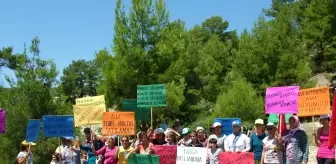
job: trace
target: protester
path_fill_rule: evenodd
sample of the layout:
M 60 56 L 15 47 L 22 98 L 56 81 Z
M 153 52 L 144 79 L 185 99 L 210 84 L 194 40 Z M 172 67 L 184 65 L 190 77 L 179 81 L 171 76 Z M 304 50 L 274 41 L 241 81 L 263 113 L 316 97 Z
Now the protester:
M 176 131 L 181 134 L 183 129 L 183 128 L 180 124 L 180 120 L 179 119 L 175 119 L 174 123 L 174 127 L 177 129 L 173 129 Z
M 162 131 L 166 131 L 168 127 L 169 123 L 169 118 L 165 118 L 164 122 L 162 121 L 161 125 L 160 123 L 160 128 L 164 130 Z
M 215 122 L 212 127 L 212 132 L 213 134 L 209 136 L 209 138 L 213 138 L 213 135 L 217 137 L 218 138 L 217 141 L 217 145 L 220 149 L 224 150 L 224 144 L 227 137 L 228 136 L 224 135 L 221 134 L 222 126 L 219 122 Z
M 232 125 L 233 129 L 233 134 L 230 134 L 227 138 L 225 142 L 225 151 L 228 152 L 246 152 L 250 151 L 250 138 L 246 136 L 246 135 L 242 133 L 241 128 L 242 125 L 240 121 L 238 120 L 234 121 L 233 121 Z
M 164 145 L 176 145 L 177 140 L 176 139 L 175 133 L 171 131 L 167 133 L 166 139 L 167 143 Z
M 129 139 L 127 136 L 123 136 L 121 140 L 122 142 L 122 146 L 119 147 L 118 156 L 119 164 L 128 164 L 128 160 L 126 159 L 125 158 L 126 155 L 130 153 L 133 148 L 130 146 Z
M 97 156 L 102 155 L 104 158 L 104 164 L 118 164 L 118 148 L 117 137 L 115 136 L 109 136 L 107 139 L 107 141 L 108 145 L 103 147 L 100 149 L 96 151 L 95 148 L 94 144 L 93 143 L 91 148 L 93 153 Z
M 192 131 L 190 134 L 190 136 L 191 142 L 186 146 L 191 147 L 203 147 L 203 144 L 200 143 L 198 139 L 196 131 Z
M 90 145 L 94 144 L 95 150 L 99 150 L 106 145 L 100 140 L 99 140 L 95 134 L 92 134 L 91 129 L 89 128 L 85 128 L 84 131 L 84 135 L 85 133 L 86 140 L 83 144 L 83 145 L 81 144 L 77 141 L 80 146 L 80 149 L 85 151 L 87 152 L 84 157 L 86 157 L 85 160 L 87 164 L 96 164 L 96 157 L 94 153 L 92 151 L 92 146 Z M 92 135 L 93 137 L 90 136 Z
M 316 144 L 318 148 L 317 157 L 317 163 L 320 164 L 335 164 L 335 149 L 334 147 L 331 149 L 328 148 L 329 132 L 330 119 L 329 115 L 321 115 L 320 118 L 320 124 L 323 126 L 317 129 L 317 133 L 314 133 L 315 141 Z
M 32 146 L 35 146 L 36 144 L 32 142 L 28 143 L 25 139 L 21 144 L 20 151 L 17 157 L 18 164 L 31 164 L 33 163 L 33 159 Z
M 217 136 L 213 135 L 211 135 L 210 137 L 209 135 L 209 140 L 207 152 L 207 164 L 219 164 L 219 155 L 223 150 L 219 148 L 218 147 L 217 140 L 218 140 Z
M 184 137 L 176 144 L 179 146 L 186 146 L 191 142 L 190 137 L 190 132 L 191 132 L 190 128 L 184 128 L 182 131 L 181 135 Z
M 61 160 L 65 163 L 70 164 L 74 164 L 78 163 L 78 158 L 76 157 L 80 157 L 80 151 L 79 149 L 75 149 L 72 144 L 73 137 L 63 137 L 65 141 L 65 145 L 66 144 L 64 148 L 63 149 L 61 157 L 62 157 Z
M 58 154 L 60 159 L 62 159 L 62 155 L 64 151 L 67 146 L 67 142 L 65 138 L 63 137 L 61 137 L 60 140 L 61 143 L 60 146 L 57 147 L 55 151 L 55 153 L 57 153 Z
M 136 148 L 130 151 L 130 153 L 128 153 L 125 157 L 125 159 L 128 159 L 129 155 L 135 152 L 135 153 L 142 154 L 153 154 L 154 152 L 154 145 L 151 143 L 150 142 L 148 138 L 146 133 L 142 132 L 141 132 L 139 136 L 141 142 L 139 144 Z
M 263 149 L 263 140 L 266 136 L 265 132 L 264 121 L 261 119 L 256 119 L 255 122 L 256 132 L 251 134 L 250 146 L 251 150 L 254 154 L 254 164 L 260 164 L 261 162 L 261 157 Z
M 263 141 L 264 147 L 263 145 L 263 150 L 262 154 L 261 163 L 266 164 L 282 164 L 283 162 L 281 147 L 282 145 L 282 141 L 281 136 L 275 131 L 277 131 L 277 127 L 274 123 L 270 122 L 269 122 L 266 127 L 266 129 L 268 132 L 269 136 L 266 136 Z
M 157 129 L 155 129 L 154 134 L 154 139 L 152 141 L 153 144 L 156 145 L 163 145 L 167 143 L 165 140 L 165 135 L 163 129 L 159 128 Z
M 136 148 L 140 142 L 140 134 L 143 132 L 138 132 L 136 136 L 133 140 L 131 144 L 132 149 L 133 148 Z
M 289 120 L 289 131 L 288 131 L 283 138 L 283 151 L 285 151 L 283 155 L 283 160 L 285 164 L 307 164 L 308 160 L 309 150 L 308 139 L 305 131 L 300 127 L 300 123 L 299 119 L 296 115 L 292 115 Z
M 54 153 L 53 155 L 52 153 L 52 162 L 51 160 L 50 164 L 63 164 L 63 162 L 61 162 L 60 155 L 58 153 Z
M 205 131 L 203 127 L 198 127 L 196 129 L 196 134 L 197 132 L 198 141 L 204 146 L 202 147 L 207 147 L 207 143 L 208 143 Z

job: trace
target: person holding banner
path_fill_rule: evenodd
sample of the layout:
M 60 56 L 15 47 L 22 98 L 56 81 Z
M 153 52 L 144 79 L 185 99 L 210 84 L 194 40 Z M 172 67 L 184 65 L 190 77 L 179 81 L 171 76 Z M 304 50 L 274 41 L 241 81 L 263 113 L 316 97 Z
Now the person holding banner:
M 230 134 L 227 138 L 225 142 L 225 152 L 238 152 L 236 153 L 243 152 L 249 152 L 250 150 L 250 138 L 246 136 L 246 135 L 242 133 L 241 128 L 242 125 L 240 121 L 238 120 L 236 120 L 232 122 L 233 132 L 233 134 Z
M 163 129 L 159 128 L 157 129 L 155 129 L 154 132 L 152 143 L 155 145 L 163 145 L 167 143 L 165 140 L 165 135 Z
M 130 151 L 130 153 L 128 153 L 125 157 L 126 161 L 128 159 L 129 155 L 133 153 L 144 154 L 154 154 L 154 144 L 150 143 L 149 138 L 148 138 L 146 133 L 145 132 L 141 132 L 139 136 L 141 142 L 139 144 L 136 148 Z
M 206 130 L 202 127 L 197 127 L 196 130 L 197 135 L 198 139 L 198 141 L 204 146 L 202 147 L 207 147 L 207 143 L 208 143 L 205 131 Z
M 166 139 L 167 143 L 164 145 L 170 145 L 171 146 L 176 145 L 177 142 L 176 137 L 174 132 L 171 131 L 167 133 Z
M 219 156 L 220 154 L 223 150 L 219 148 L 218 149 L 217 142 L 218 139 L 215 135 L 211 135 L 209 138 L 209 142 L 207 152 L 207 164 L 219 164 Z
M 96 150 L 102 149 L 101 148 L 106 145 L 102 142 L 103 141 L 97 139 L 97 136 L 93 134 L 91 137 L 91 135 L 92 133 L 90 128 L 85 128 L 84 131 L 84 135 L 85 133 L 86 140 L 82 146 L 79 142 L 80 141 L 75 141 L 77 142 L 76 144 L 80 146 L 80 149 L 85 151 L 87 152 L 86 156 L 87 164 L 96 164 L 96 157 L 94 153 L 93 154 L 91 146 L 93 143 L 95 147 L 95 151 Z
M 93 153 L 97 156 L 102 155 L 104 158 L 104 164 L 118 164 L 118 147 L 117 136 L 109 136 L 107 139 L 107 146 L 102 147 L 101 149 L 96 151 L 95 148 L 94 144 L 92 144 L 91 148 Z
M 191 142 L 190 138 L 190 134 L 191 132 L 190 128 L 183 128 L 181 135 L 184 137 L 176 144 L 179 146 L 185 146 L 189 144 Z
M 290 126 L 289 132 L 287 132 L 283 138 L 283 152 L 284 150 L 283 156 L 283 160 L 285 164 L 307 164 L 308 160 L 309 150 L 308 140 L 306 132 L 300 127 L 300 122 L 298 116 L 294 115 L 292 115 L 289 120 L 289 128 Z
M 190 134 L 191 142 L 186 146 L 191 147 L 203 147 L 203 144 L 200 143 L 198 139 L 196 131 L 192 131 Z
M 266 126 L 266 130 L 268 131 L 269 136 L 265 137 L 263 141 L 264 146 L 263 147 L 262 155 L 261 160 L 261 164 L 281 164 L 283 163 L 282 152 L 281 148 L 282 142 L 281 136 L 275 131 L 277 131 L 277 127 L 273 122 L 269 122 Z
M 266 136 L 265 132 L 264 121 L 261 119 L 256 119 L 255 122 L 256 132 L 252 133 L 250 137 L 250 144 L 251 150 L 254 154 L 254 160 L 255 160 L 254 164 L 260 164 L 262 152 L 263 150 L 263 140 Z
M 208 137 L 210 138 L 216 136 L 218 138 L 217 141 L 217 145 L 220 149 L 224 150 L 225 145 L 225 141 L 227 138 L 227 136 L 225 135 L 222 136 L 222 126 L 220 122 L 214 122 L 214 124 L 212 126 L 212 132 L 213 134 Z
M 121 140 L 122 142 L 122 146 L 119 147 L 118 156 L 119 164 L 128 164 L 128 160 L 126 159 L 125 158 L 126 155 L 130 153 L 133 149 L 130 145 L 129 138 L 127 136 L 123 136 Z
M 320 124 L 322 124 L 322 127 L 318 128 L 316 133 L 313 134 L 315 138 L 315 142 L 318 148 L 317 157 L 317 163 L 320 164 L 335 164 L 335 148 L 329 149 L 328 146 L 329 133 L 330 117 L 329 115 L 321 115 L 320 118 Z
M 66 145 L 63 149 L 61 157 L 62 161 L 63 161 L 68 164 L 77 164 L 78 162 L 77 157 L 81 156 L 80 155 L 80 149 L 76 149 L 74 148 L 72 143 L 73 137 L 63 137 L 66 141 L 65 140 L 66 144 Z
M 26 140 L 21 143 L 20 151 L 17 157 L 17 160 L 18 164 L 33 164 L 33 159 L 32 146 L 34 146 L 37 144 L 30 142 L 26 142 Z

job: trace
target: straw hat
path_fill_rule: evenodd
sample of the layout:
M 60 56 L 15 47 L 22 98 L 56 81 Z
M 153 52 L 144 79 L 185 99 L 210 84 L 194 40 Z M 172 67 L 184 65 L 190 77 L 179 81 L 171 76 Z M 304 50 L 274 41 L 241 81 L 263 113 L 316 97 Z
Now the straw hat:
M 21 144 L 26 146 L 30 144 L 30 145 L 35 146 L 37 144 L 33 142 L 26 142 L 26 140 L 24 140 Z

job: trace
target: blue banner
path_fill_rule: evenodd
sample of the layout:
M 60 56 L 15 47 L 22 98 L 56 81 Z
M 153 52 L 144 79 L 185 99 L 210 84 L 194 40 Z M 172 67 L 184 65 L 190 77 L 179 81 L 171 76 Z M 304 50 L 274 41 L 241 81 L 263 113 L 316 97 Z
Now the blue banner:
M 42 119 L 43 120 L 44 134 L 45 137 L 73 137 L 74 135 L 74 117 L 72 116 L 43 116 Z
M 222 126 L 222 135 L 228 135 L 233 133 L 232 122 L 236 120 L 242 121 L 241 120 L 240 118 L 216 118 L 215 117 L 214 122 L 219 122 Z
M 40 127 L 41 121 L 39 120 L 28 120 L 28 123 L 26 131 L 26 142 L 36 142 L 38 140 L 40 131 Z

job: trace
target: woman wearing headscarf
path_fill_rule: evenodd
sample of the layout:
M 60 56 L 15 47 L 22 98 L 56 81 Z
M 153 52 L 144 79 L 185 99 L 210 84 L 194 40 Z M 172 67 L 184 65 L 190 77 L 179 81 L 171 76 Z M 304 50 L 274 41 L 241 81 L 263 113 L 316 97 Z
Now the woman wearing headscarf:
M 238 120 L 234 121 L 233 121 L 232 125 L 233 129 L 233 134 L 230 134 L 227 138 L 225 142 L 225 152 L 249 152 L 250 150 L 250 138 L 243 134 L 241 128 L 242 125 L 240 121 Z
M 285 164 L 307 164 L 308 160 L 309 148 L 307 135 L 305 131 L 300 127 L 300 123 L 299 118 L 295 115 L 294 115 L 290 117 L 289 122 L 289 131 L 285 135 L 282 140 L 283 140 L 283 152 L 284 150 L 283 156 L 284 160 L 283 160 Z
M 318 148 L 317 157 L 317 163 L 320 164 L 335 164 L 335 149 L 334 147 L 330 149 L 328 148 L 329 130 L 330 119 L 329 115 L 324 115 L 320 116 L 320 124 L 323 126 L 317 129 L 317 133 L 314 133 L 315 141 L 316 144 Z
M 263 149 L 263 140 L 266 136 L 265 132 L 264 121 L 261 119 L 257 119 L 255 122 L 256 132 L 251 134 L 251 139 L 250 144 L 251 150 L 254 154 L 254 164 L 260 164 L 261 162 L 261 157 Z
M 102 148 L 101 149 L 96 151 L 95 148 L 95 147 L 92 143 L 92 148 L 91 146 L 92 151 L 96 156 L 103 155 L 104 159 L 104 164 L 118 164 L 118 150 L 117 137 L 115 136 L 109 136 L 107 139 L 107 145 Z
M 26 140 L 21 143 L 20 151 L 17 157 L 17 160 L 18 164 L 33 164 L 33 159 L 32 146 L 36 145 L 36 144 L 31 142 L 31 143 L 26 142 Z
M 212 128 L 212 135 L 209 136 L 209 138 L 214 138 L 215 135 L 218 139 L 217 140 L 217 144 L 218 148 L 222 149 L 223 151 L 224 149 L 225 139 L 226 141 L 227 137 L 226 135 L 222 135 L 222 126 L 220 122 L 215 122 L 211 128 Z

